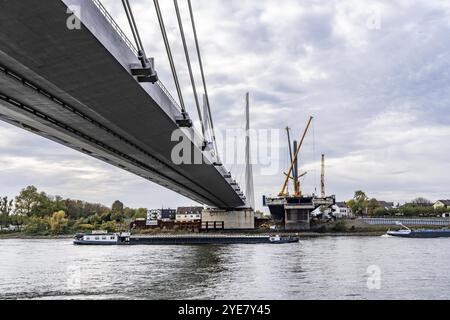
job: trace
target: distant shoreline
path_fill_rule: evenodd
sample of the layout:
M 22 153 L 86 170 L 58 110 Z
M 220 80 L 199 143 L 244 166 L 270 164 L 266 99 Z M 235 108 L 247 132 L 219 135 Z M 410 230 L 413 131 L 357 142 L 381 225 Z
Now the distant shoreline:
M 74 235 L 62 235 L 54 236 L 34 235 L 27 235 L 19 233 L 9 233 L 5 234 L 0 234 L 0 240 L 22 239 L 24 240 L 28 239 L 32 240 L 33 239 L 39 240 L 40 239 L 52 239 L 56 240 L 63 239 L 72 239 Z

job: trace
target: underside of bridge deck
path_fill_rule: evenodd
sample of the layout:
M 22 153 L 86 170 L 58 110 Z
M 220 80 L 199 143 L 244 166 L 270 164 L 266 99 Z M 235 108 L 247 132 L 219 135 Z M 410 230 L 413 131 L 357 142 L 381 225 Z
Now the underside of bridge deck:
M 160 83 L 140 83 L 131 74 L 129 66 L 138 62 L 134 52 L 106 17 L 91 0 L 26 0 L 16 1 L 0 0 L 0 119 L 40 135 L 131 172 L 201 203 L 221 208 L 237 208 L 245 203 L 225 176 L 227 172 L 224 167 L 206 159 L 203 164 L 189 164 L 175 165 L 171 159 L 172 148 L 178 143 L 171 140 L 172 133 L 177 129 L 176 119 L 181 117 L 181 112 L 175 102 Z M 80 6 L 81 29 L 70 30 L 66 24 L 68 17 L 67 6 Z M 194 153 L 201 153 L 201 146 L 191 140 Z M 184 128 L 185 136 L 189 137 L 192 129 Z

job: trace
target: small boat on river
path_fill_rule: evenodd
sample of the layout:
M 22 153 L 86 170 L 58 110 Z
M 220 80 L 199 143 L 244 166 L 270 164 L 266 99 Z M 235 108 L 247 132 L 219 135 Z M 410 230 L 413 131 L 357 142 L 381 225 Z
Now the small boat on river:
M 91 234 L 79 234 L 75 235 L 73 243 L 76 245 L 114 245 L 125 244 L 129 243 L 130 239 L 130 233 L 110 233 L 98 232 L 94 232 Z
M 298 243 L 299 241 L 299 237 L 295 236 L 283 236 L 277 235 L 275 236 L 271 236 L 269 239 L 270 243 L 275 244 L 294 243 Z

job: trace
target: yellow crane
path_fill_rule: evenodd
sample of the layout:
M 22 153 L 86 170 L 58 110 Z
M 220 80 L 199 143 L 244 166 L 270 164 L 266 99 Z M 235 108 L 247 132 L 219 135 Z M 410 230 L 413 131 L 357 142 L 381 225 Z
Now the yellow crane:
M 288 194 L 286 191 L 289 180 L 290 179 L 292 179 L 291 175 L 298 158 L 302 145 L 311 125 L 313 118 L 311 115 L 310 117 L 306 127 L 305 131 L 304 131 L 299 144 L 292 159 L 290 167 L 288 172 L 286 174 L 285 172 L 286 178 L 283 187 L 279 195 L 280 196 L 287 196 Z M 305 175 L 307 173 L 303 173 L 301 176 L 296 178 L 297 181 L 294 181 L 294 196 L 299 197 L 301 196 L 301 192 L 300 187 L 299 178 Z

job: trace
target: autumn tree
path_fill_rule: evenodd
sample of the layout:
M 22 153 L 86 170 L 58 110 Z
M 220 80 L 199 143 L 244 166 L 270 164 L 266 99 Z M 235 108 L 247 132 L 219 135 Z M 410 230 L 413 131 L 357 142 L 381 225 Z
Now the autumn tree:
M 8 201 L 8 197 L 2 197 L 4 198 L 0 198 L 0 228 L 5 227 L 6 227 L 10 224 L 11 218 L 10 220 L 10 215 L 12 212 L 14 203 L 12 199 Z
M 15 210 L 17 214 L 24 215 L 29 217 L 33 214 L 32 213 L 33 208 L 37 205 L 39 197 L 39 193 L 37 192 L 37 188 L 33 186 L 29 186 L 24 189 L 22 189 L 19 195 L 15 198 L 16 206 Z
M 135 213 L 135 217 L 133 218 L 146 218 L 147 216 L 148 209 L 144 208 L 140 208 L 138 209 L 137 209 Z
M 51 215 L 53 207 L 53 203 L 51 199 L 43 192 L 39 192 L 35 186 L 29 186 L 26 188 L 21 190 L 20 194 L 15 198 L 15 212 L 20 215 L 31 216 L 38 216 L 43 217 Z
M 365 193 L 360 190 L 355 192 L 354 198 L 348 201 L 347 204 L 351 209 L 354 214 L 358 215 L 362 215 L 367 212 L 368 204 L 368 199 L 369 199 Z
M 115 221 L 119 221 L 118 222 L 123 220 L 125 216 L 124 215 L 124 204 L 118 200 L 116 200 L 112 205 L 111 216 L 111 220 Z
M 36 234 L 47 235 L 50 228 L 49 219 L 48 217 L 43 217 L 33 216 L 29 218 L 28 217 L 25 227 L 25 233 L 34 235 Z
M 51 199 L 53 203 L 52 207 L 52 211 L 54 212 L 61 211 L 67 211 L 67 208 L 66 203 L 61 196 L 58 195 Z
M 8 197 L 4 197 L 0 199 L 0 215 L 3 215 L 8 216 L 12 213 L 14 205 L 14 203 L 13 199 L 9 200 L 8 201 Z
M 105 222 L 101 225 L 101 229 L 107 231 L 107 232 L 112 233 L 117 231 L 117 225 L 115 221 L 107 221 L 109 222 Z
M 432 202 L 431 201 L 427 199 L 422 197 L 419 197 L 415 199 L 410 202 L 414 205 L 423 206 L 431 206 L 432 204 Z
M 112 212 L 116 212 L 123 213 L 124 209 L 124 205 L 121 201 L 117 200 L 112 204 Z
M 68 220 L 64 211 L 57 211 L 59 212 L 54 212 L 52 216 L 49 221 L 51 231 L 53 235 L 63 234 L 66 229 L 68 225 Z
M 380 205 L 377 199 L 373 198 L 369 200 L 367 204 L 367 211 L 368 215 L 374 215 L 374 211 L 378 208 L 380 208 Z

